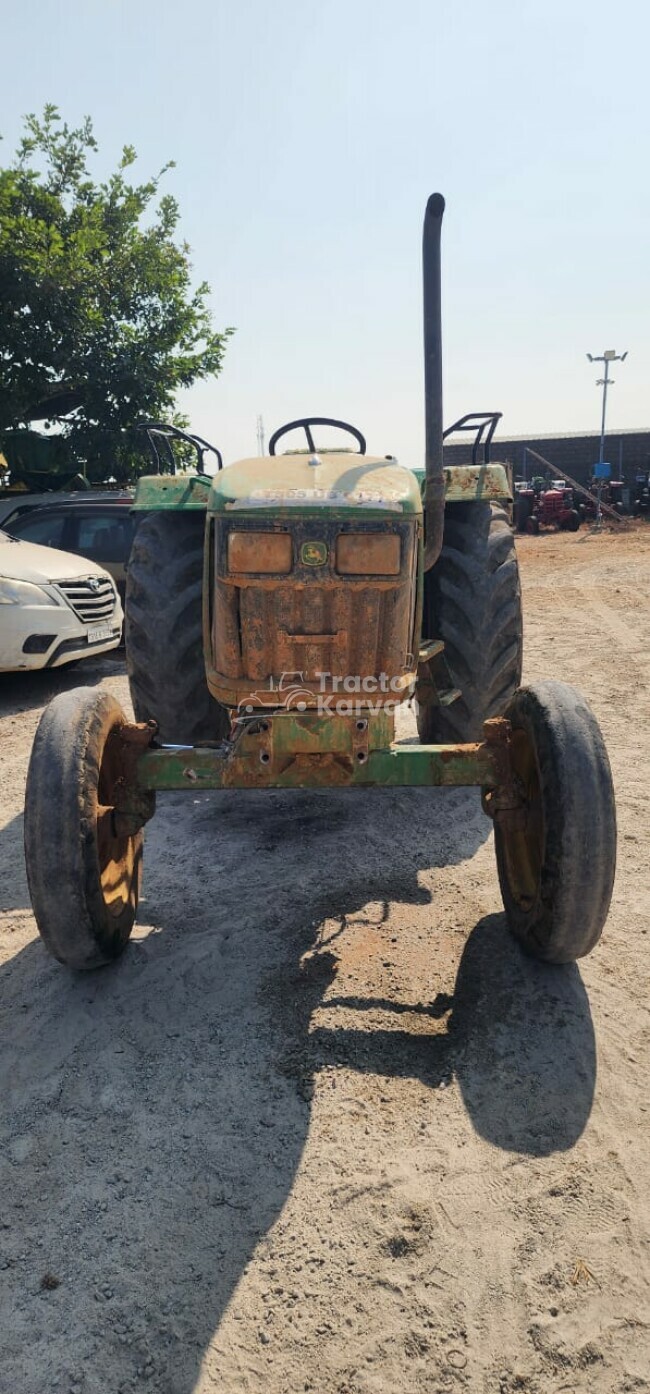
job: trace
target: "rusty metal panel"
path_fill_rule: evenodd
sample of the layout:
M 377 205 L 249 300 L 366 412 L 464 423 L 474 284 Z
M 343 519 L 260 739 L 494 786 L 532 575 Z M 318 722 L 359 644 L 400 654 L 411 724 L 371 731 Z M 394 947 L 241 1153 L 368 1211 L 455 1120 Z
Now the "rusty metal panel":
M 233 678 L 242 677 L 242 660 L 240 634 L 238 594 L 235 588 L 218 585 L 215 590 L 213 598 L 211 641 L 212 654 L 217 655 L 226 672 Z
M 320 692 L 333 690 L 329 679 L 323 688 L 321 674 L 362 679 L 385 674 L 389 680 L 404 677 L 414 667 L 415 571 L 418 540 L 417 525 L 412 522 L 342 524 L 331 519 L 312 520 L 296 516 L 289 534 L 284 523 L 270 529 L 268 521 L 216 519 L 212 647 L 207 666 L 208 682 L 214 697 L 228 705 L 238 705 L 249 693 L 252 697 L 287 673 L 295 673 L 314 694 L 306 696 L 312 706 Z M 232 574 L 228 566 L 229 534 L 250 531 L 252 538 L 267 534 L 292 540 L 294 563 L 290 576 Z M 341 576 L 337 569 L 337 548 L 343 537 L 351 536 L 372 548 L 386 542 L 401 562 L 401 573 L 374 577 Z M 307 547 L 318 555 L 318 566 L 302 558 Z M 387 694 L 394 702 L 395 690 Z
M 512 502 L 512 493 L 506 470 L 503 464 L 494 463 L 480 466 L 448 466 L 444 467 L 445 491 L 445 503 L 479 500 L 499 500 L 505 502 Z
M 411 613 L 411 585 L 404 583 L 380 591 L 369 584 L 346 590 L 342 587 L 314 585 L 308 588 L 242 588 L 239 592 L 242 674 L 256 681 L 288 671 L 301 671 L 308 682 L 324 671 L 342 676 L 355 675 L 399 674 L 404 671 L 411 647 L 409 620 Z
M 371 750 L 358 745 L 351 751 L 321 750 L 275 751 L 268 722 L 256 746 L 234 750 L 231 756 L 212 749 L 150 749 L 140 757 L 137 767 L 137 788 L 150 791 L 207 788 L 316 788 L 339 787 L 470 787 L 495 788 L 498 784 L 501 767 L 490 742 L 483 742 L 465 745 L 429 746 L 392 745 L 385 749 Z
M 487 465 L 465 466 L 444 466 L 445 503 L 478 501 L 483 499 L 507 502 L 512 502 L 512 489 L 508 466 L 501 463 L 491 463 Z M 426 477 L 424 467 L 416 467 L 413 473 L 423 491 Z

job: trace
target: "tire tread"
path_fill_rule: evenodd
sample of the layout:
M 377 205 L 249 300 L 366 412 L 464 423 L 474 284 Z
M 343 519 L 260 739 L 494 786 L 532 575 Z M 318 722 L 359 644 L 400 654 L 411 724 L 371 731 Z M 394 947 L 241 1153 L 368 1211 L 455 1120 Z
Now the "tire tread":
M 463 695 L 448 707 L 422 706 L 418 716 L 420 739 L 427 743 L 467 742 L 480 738 L 484 720 L 501 713 L 521 681 L 523 633 L 520 582 L 514 540 L 505 509 L 498 503 L 449 505 L 446 511 L 443 546 L 439 561 L 425 579 L 428 638 L 442 638 L 453 687 L 459 687 Z
M 137 721 L 157 720 L 162 741 L 195 744 L 224 737 L 231 726 L 227 712 L 212 696 L 207 686 L 203 650 L 202 605 L 204 526 L 204 514 L 173 514 L 155 513 L 144 520 L 135 536 L 127 576 L 125 633 L 127 668 L 133 706 Z

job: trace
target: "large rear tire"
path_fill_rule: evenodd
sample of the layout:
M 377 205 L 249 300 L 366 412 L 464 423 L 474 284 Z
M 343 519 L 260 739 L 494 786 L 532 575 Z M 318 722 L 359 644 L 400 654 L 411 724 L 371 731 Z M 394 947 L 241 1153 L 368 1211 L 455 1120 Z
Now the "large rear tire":
M 92 969 L 109 963 L 123 952 L 133 928 L 138 903 L 142 869 L 142 831 L 128 837 L 115 832 L 115 792 L 124 768 L 120 732 L 127 719 L 119 703 L 105 689 L 81 688 L 55 696 L 43 713 L 35 738 L 28 771 L 25 810 L 25 851 L 28 885 L 39 932 L 48 950 L 61 962 L 75 969 Z
M 425 744 L 466 742 L 481 738 L 484 720 L 502 713 L 521 681 L 523 634 L 520 585 L 514 538 L 505 509 L 500 504 L 481 503 L 448 505 L 445 514 L 443 548 L 438 562 L 425 577 L 424 636 L 443 639 L 452 685 L 463 693 L 447 708 L 421 701 L 417 716 L 420 739 Z
M 519 494 L 515 496 L 514 512 L 515 526 L 518 533 L 525 533 L 527 529 L 527 524 L 532 512 L 533 502 L 532 497 L 523 494 Z
M 616 813 L 611 771 L 602 735 L 591 709 L 580 692 L 565 683 L 548 680 L 518 690 L 505 714 L 512 724 L 512 757 L 516 779 L 525 799 L 524 817 L 517 820 L 495 814 L 495 845 L 501 891 L 510 929 L 527 952 L 547 962 L 568 963 L 589 953 L 600 937 L 610 904 L 616 863 Z
M 125 630 L 127 668 L 133 705 L 137 721 L 156 720 L 162 742 L 197 745 L 206 740 L 220 740 L 228 734 L 230 723 L 227 711 L 212 697 L 207 686 L 203 652 L 202 597 L 205 514 L 201 513 L 153 513 L 142 522 L 133 544 L 127 574 Z

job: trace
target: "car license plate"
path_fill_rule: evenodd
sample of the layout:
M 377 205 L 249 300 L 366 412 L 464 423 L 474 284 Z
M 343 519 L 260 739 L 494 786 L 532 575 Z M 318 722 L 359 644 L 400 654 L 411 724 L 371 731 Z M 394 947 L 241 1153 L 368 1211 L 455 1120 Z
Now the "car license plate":
M 87 632 L 87 639 L 88 643 L 98 642 L 112 638 L 112 631 L 111 626 L 107 624 L 90 627 Z

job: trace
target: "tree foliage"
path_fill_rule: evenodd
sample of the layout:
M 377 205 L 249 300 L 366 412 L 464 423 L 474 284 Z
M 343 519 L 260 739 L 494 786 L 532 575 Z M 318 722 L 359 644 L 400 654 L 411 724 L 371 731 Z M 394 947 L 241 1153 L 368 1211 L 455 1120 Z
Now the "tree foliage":
M 41 117 L 29 115 L 13 164 L 0 170 L 0 446 L 5 432 L 27 427 L 35 418 L 63 421 L 73 456 L 87 467 L 88 478 L 102 479 L 112 472 L 123 478 L 133 470 L 133 450 L 140 447 L 133 423 L 148 417 L 172 419 L 178 390 L 220 373 L 229 330 L 215 332 L 208 303 L 209 288 L 205 282 L 193 288 L 188 245 L 177 238 L 179 207 L 172 195 L 160 193 L 160 183 L 170 164 L 145 183 L 131 183 L 129 173 L 136 157 L 133 147 L 125 146 L 116 172 L 102 184 L 92 180 L 88 161 L 97 148 L 90 118 L 74 130 L 63 122 L 55 105 L 47 105 Z

